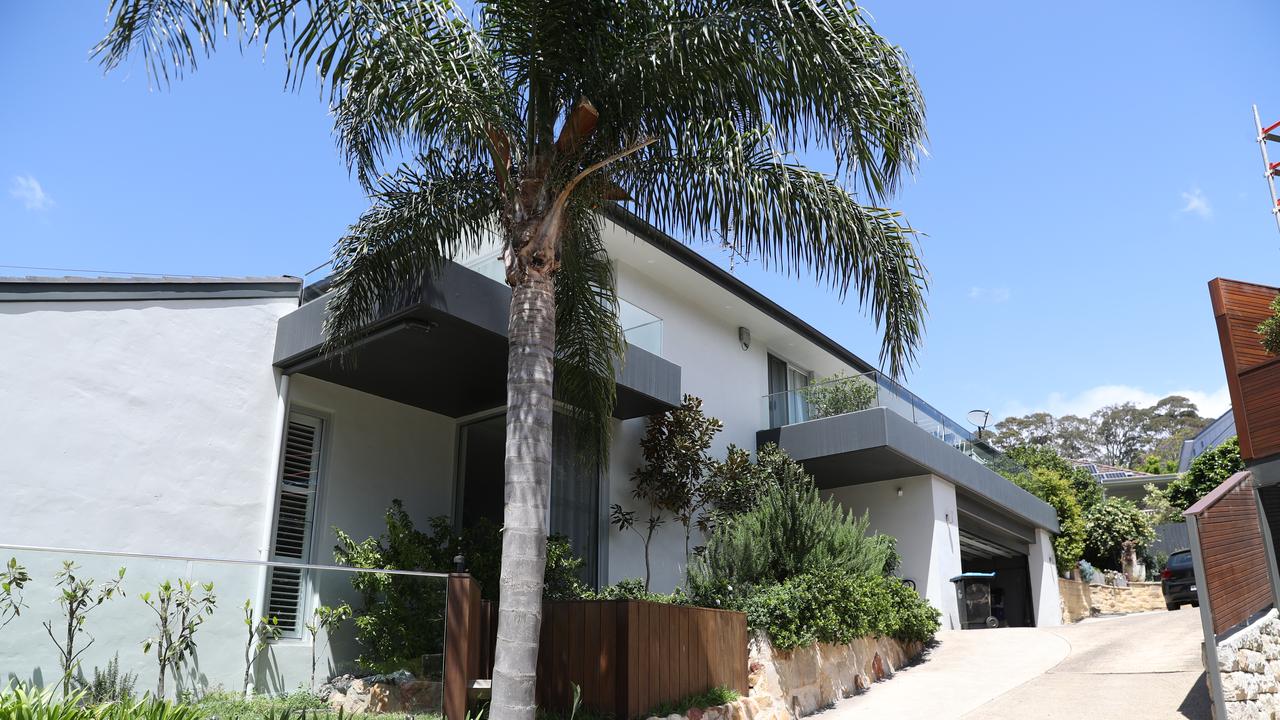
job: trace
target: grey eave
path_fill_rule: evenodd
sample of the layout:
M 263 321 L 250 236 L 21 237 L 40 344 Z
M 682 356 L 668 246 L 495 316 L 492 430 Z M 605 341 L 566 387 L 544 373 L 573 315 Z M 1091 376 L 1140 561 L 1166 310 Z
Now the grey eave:
M 297 278 L 283 276 L 238 278 L 228 277 L 163 277 L 149 278 L 127 277 L 42 277 L 0 278 L 0 302 L 114 301 L 293 298 L 299 297 L 302 281 Z
M 345 359 L 323 355 L 323 322 L 329 297 L 327 292 L 280 319 L 273 363 L 287 373 L 300 373 L 457 418 L 506 404 L 507 329 L 511 288 L 450 261 L 436 276 L 388 307 L 370 327 L 366 336 Z M 627 346 L 625 360 L 617 375 L 616 416 L 623 419 L 647 415 L 677 406 L 681 400 L 680 367 L 631 344 Z
M 879 407 L 757 432 L 758 446 L 773 441 L 812 472 L 819 486 L 826 488 L 929 474 L 943 477 L 976 498 L 1034 526 L 1056 533 L 1059 529 L 1056 513 L 1051 506 L 889 409 Z

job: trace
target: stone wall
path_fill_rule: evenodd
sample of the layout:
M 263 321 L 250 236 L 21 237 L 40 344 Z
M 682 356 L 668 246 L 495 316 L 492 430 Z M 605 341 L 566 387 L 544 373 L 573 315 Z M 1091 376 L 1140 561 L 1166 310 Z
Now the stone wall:
M 1166 609 L 1160 583 L 1132 582 L 1126 587 L 1119 587 L 1096 585 L 1090 587 L 1092 606 L 1098 614 L 1116 614 L 1162 610 Z
M 1062 617 L 1064 623 L 1073 623 L 1089 616 L 1107 614 L 1120 614 L 1158 610 L 1164 610 L 1165 606 L 1160 583 L 1134 582 L 1125 587 L 1092 584 L 1059 578 L 1059 590 L 1062 601 Z
M 1226 720 L 1249 718 L 1275 717 L 1280 711 L 1280 621 L 1275 609 L 1271 609 L 1264 616 L 1218 643 L 1217 650 L 1219 672 L 1221 677 L 1227 714 Z
M 1061 578 L 1058 579 L 1060 597 L 1062 602 L 1062 623 L 1067 624 L 1074 623 L 1091 616 L 1091 600 L 1089 584 L 1080 581 Z
M 890 678 L 898 669 L 918 658 L 924 647 L 919 643 L 904 643 L 888 638 L 862 638 L 846 645 L 823 643 L 790 651 L 775 650 L 764 633 L 757 633 L 751 638 L 749 657 L 749 695 L 734 702 L 716 707 L 690 709 L 686 716 L 675 715 L 648 720 L 791 720 L 814 713 L 840 699 L 852 696 L 866 689 L 874 682 Z

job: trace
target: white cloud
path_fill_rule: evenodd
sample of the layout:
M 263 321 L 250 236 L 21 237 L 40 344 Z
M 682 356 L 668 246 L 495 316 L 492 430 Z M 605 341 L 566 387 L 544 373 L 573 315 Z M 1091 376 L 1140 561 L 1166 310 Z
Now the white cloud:
M 1004 287 L 990 288 L 975 286 L 970 288 L 968 296 L 971 300 L 978 302 L 1003 303 L 1009 300 L 1011 295 L 1009 288 Z
M 1207 220 L 1212 217 L 1213 211 L 1210 203 L 1199 188 L 1193 188 L 1190 192 L 1181 192 L 1181 197 L 1183 201 L 1183 206 L 1179 212 L 1185 213 L 1191 213 L 1196 215 L 1203 219 Z
M 10 195 L 21 202 L 27 210 L 42 211 L 52 207 L 54 203 L 51 197 L 46 193 L 37 179 L 29 175 L 21 175 L 13 177 L 10 187 Z
M 1172 395 L 1180 395 L 1186 397 L 1196 405 L 1200 414 L 1205 417 L 1215 418 L 1225 412 L 1231 404 L 1228 388 L 1225 384 L 1210 392 L 1186 389 L 1175 389 L 1164 392 L 1152 392 L 1138 387 L 1123 385 L 1100 385 L 1072 394 L 1057 392 L 1050 393 L 1044 401 L 1030 404 L 1020 402 L 1010 403 L 1000 417 L 1023 415 L 1033 412 L 1046 411 L 1056 416 L 1071 415 L 1085 416 L 1104 406 L 1131 402 L 1140 407 L 1149 407 L 1165 397 Z

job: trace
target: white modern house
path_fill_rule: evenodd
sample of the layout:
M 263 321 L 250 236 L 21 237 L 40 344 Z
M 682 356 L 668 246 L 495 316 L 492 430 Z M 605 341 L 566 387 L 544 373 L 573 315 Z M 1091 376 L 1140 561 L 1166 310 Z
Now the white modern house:
M 0 629 L 0 677 L 56 676 L 56 652 L 38 621 L 55 615 L 49 582 L 62 559 L 76 559 L 97 580 L 125 565 L 127 598 L 106 603 L 88 623 L 99 642 L 84 655 L 85 668 L 106 664 L 106 647 L 134 648 L 151 631 L 137 595 L 170 573 L 215 582 L 220 607 L 204 633 L 195 681 L 237 688 L 245 633 L 238 608 L 243 602 L 281 619 L 283 633 L 258 681 L 275 690 L 306 685 L 310 640 L 302 626 L 315 607 L 352 595 L 346 577 L 336 572 L 299 573 L 189 560 L 140 560 L 126 556 L 68 554 L 71 549 L 197 558 L 332 564 L 335 526 L 358 538 L 380 534 L 386 507 L 397 497 L 418 523 L 446 514 L 459 527 L 501 514 L 508 287 L 494 279 L 498 260 L 484 254 L 453 264 L 377 321 L 350 364 L 321 355 L 326 284 L 304 287 L 294 278 L 196 279 L 15 278 L 0 281 L 0 485 L 6 505 L 0 535 L 0 561 L 16 555 L 36 576 L 21 620 Z M 960 626 L 952 577 L 964 571 L 994 571 L 1007 625 L 1058 624 L 1061 613 L 1050 537 L 1058 530 L 1054 510 L 987 467 L 1001 459 L 953 422 L 851 352 L 714 264 L 627 212 L 610 210 L 603 230 L 617 271 L 628 350 L 620 376 L 610 465 L 587 472 L 568 462 L 555 464 L 550 523 L 586 562 L 585 581 L 601 585 L 644 574 L 640 543 L 607 524 L 610 504 L 633 506 L 631 480 L 647 415 L 676 406 L 685 392 L 703 398 L 705 412 L 724 421 L 714 452 L 775 442 L 807 466 L 820 486 L 856 512 L 869 511 L 873 528 L 898 538 L 902 576 L 943 613 L 943 628 Z M 876 389 L 866 409 L 816 418 L 800 389 L 836 372 L 859 376 Z M 655 541 L 654 589 L 669 590 L 683 578 L 683 529 L 668 525 Z M 320 649 L 322 668 L 340 665 L 341 637 Z M 140 652 L 121 653 L 121 666 L 149 669 L 154 661 Z M 556 457 L 572 457 L 573 436 L 557 432 Z

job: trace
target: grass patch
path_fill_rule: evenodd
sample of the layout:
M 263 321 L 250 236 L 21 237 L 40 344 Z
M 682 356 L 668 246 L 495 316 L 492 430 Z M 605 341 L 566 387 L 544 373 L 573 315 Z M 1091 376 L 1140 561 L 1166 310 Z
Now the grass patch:
M 222 691 L 209 692 L 197 699 L 189 700 L 191 706 L 202 720 L 269 720 L 315 718 L 339 718 L 339 713 L 331 708 L 328 703 L 305 689 L 277 696 L 257 695 L 247 698 L 237 693 Z M 374 720 L 392 718 L 399 720 L 443 720 L 439 713 L 426 713 L 414 714 L 398 712 L 382 714 L 369 713 L 341 714 L 342 720 Z
M 734 690 L 723 687 L 716 687 L 706 691 L 683 698 L 675 702 L 659 704 L 643 717 L 655 716 L 662 718 L 672 714 L 685 715 L 690 708 L 704 708 L 722 705 L 736 701 L 742 697 Z

